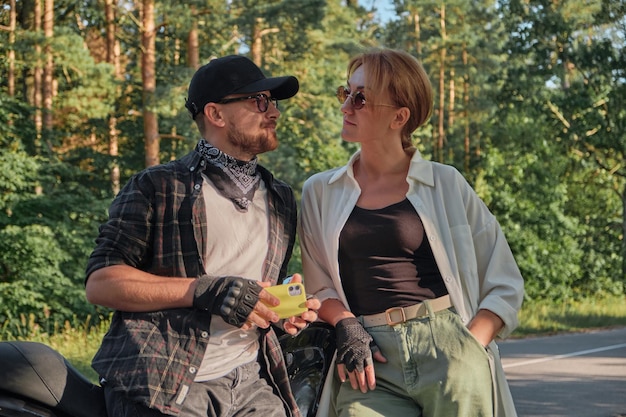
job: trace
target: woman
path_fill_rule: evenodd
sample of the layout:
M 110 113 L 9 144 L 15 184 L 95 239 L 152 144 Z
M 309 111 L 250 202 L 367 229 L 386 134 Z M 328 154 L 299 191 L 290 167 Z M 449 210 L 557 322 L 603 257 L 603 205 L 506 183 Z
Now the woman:
M 517 325 L 517 314 L 523 299 L 523 279 L 497 220 L 455 168 L 424 160 L 411 143 L 411 133 L 428 121 L 432 107 L 432 88 L 421 64 L 406 52 L 379 48 L 360 55 L 349 61 L 347 86 L 337 89 L 343 115 L 342 139 L 361 144 L 346 166 L 316 174 L 306 181 L 303 190 L 300 234 L 304 277 L 308 290 L 322 302 L 318 317 L 335 327 L 337 339 L 337 373 L 328 377 L 318 415 L 406 417 L 410 416 L 449 417 L 516 416 L 494 338 L 507 336 Z

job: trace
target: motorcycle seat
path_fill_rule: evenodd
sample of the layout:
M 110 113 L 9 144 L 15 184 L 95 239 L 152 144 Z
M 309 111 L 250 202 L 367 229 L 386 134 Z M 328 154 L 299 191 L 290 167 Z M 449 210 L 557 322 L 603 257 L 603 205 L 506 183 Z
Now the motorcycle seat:
M 62 414 L 74 417 L 107 417 L 103 391 L 101 387 L 92 383 L 75 368 L 59 353 L 43 343 L 22 341 L 6 341 L 0 343 L 0 391 L 14 394 L 20 398 L 33 400 L 38 403 Z

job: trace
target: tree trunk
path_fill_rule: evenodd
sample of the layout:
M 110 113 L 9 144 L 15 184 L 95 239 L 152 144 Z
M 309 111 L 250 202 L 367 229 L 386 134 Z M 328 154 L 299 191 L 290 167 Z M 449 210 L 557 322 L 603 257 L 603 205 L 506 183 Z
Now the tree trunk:
M 436 151 L 436 160 L 443 163 L 443 148 L 445 140 L 445 128 L 444 124 L 445 116 L 445 78 L 446 56 L 446 41 L 447 37 L 446 33 L 445 14 L 445 4 L 441 4 L 440 21 L 442 45 L 440 49 L 439 78 L 439 100 L 438 123 L 438 133 Z
M 145 163 L 147 167 L 159 164 L 159 139 L 157 115 L 153 108 L 156 88 L 155 65 L 155 41 L 154 0 L 143 0 L 142 57 L 142 67 L 143 105 Z
M 420 17 L 419 13 L 416 11 L 412 13 L 412 14 L 414 30 L 416 38 L 416 52 L 419 59 L 421 59 L 422 55 L 421 31 L 420 21 Z
M 106 61 L 114 66 L 114 75 L 116 79 L 121 79 L 121 74 L 119 59 L 119 45 L 116 39 L 116 30 L 117 32 L 115 7 L 114 0 L 105 0 L 106 36 Z M 117 160 L 119 155 L 118 150 L 118 144 L 119 140 L 117 126 L 117 118 L 114 109 L 113 114 L 109 115 L 108 124 L 109 150 L 109 154 L 112 158 L 110 177 L 111 185 L 111 190 L 115 196 L 120 190 L 120 169 Z
M 16 20 L 17 13 L 16 10 L 16 0 L 10 0 L 10 8 L 9 37 L 8 60 L 8 74 L 7 79 L 8 89 L 8 93 L 10 97 L 15 97 L 15 53 L 14 46 L 15 42 Z
M 257 66 L 262 67 L 263 63 L 263 37 L 270 33 L 275 33 L 279 32 L 279 28 L 270 28 L 262 29 L 264 18 L 257 18 L 253 29 L 252 44 L 251 52 L 252 60 Z
M 49 147 L 51 147 L 51 136 L 53 125 L 53 121 L 52 104 L 54 91 L 53 88 L 53 81 L 54 65 L 52 48 L 50 43 L 54 35 L 53 31 L 54 25 L 54 0 L 44 0 L 44 13 L 43 24 L 44 36 L 47 41 L 44 51 L 45 60 L 46 59 L 43 76 L 43 127 Z
M 261 27 L 263 20 L 262 18 L 256 18 L 255 23 L 253 29 L 253 34 L 251 50 L 251 54 L 252 60 L 259 68 L 262 64 L 262 42 Z
M 455 86 L 455 76 L 456 76 L 454 68 L 451 68 L 449 78 L 449 91 L 448 114 L 448 125 L 447 127 L 449 131 L 454 125 L 455 121 L 455 93 L 456 95 Z
M 463 42 L 462 60 L 464 72 L 463 79 L 463 104 L 464 112 L 463 110 L 464 126 L 464 167 L 466 172 L 469 172 L 470 166 L 470 149 L 471 145 L 470 136 L 469 103 L 469 74 L 467 44 Z
M 200 67 L 199 58 L 199 45 L 198 26 L 196 16 L 195 9 L 192 5 L 192 16 L 194 17 L 192 22 L 192 26 L 189 32 L 187 42 L 187 64 L 189 68 L 196 69 Z
M 35 109 L 34 116 L 34 121 L 36 132 L 35 146 L 39 151 L 41 146 L 42 126 L 43 126 L 42 115 L 43 100 L 42 95 L 43 65 L 40 58 L 42 54 L 42 45 L 38 42 L 34 44 L 36 59 L 33 74 L 33 91 L 32 102 Z M 43 27 L 42 26 L 41 0 L 34 0 L 34 17 L 34 30 L 38 38 Z

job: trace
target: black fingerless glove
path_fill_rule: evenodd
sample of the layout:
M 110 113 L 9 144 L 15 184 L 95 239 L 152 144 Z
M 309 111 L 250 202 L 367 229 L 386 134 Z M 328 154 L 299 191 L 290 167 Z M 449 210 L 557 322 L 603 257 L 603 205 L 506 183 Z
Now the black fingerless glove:
M 213 277 L 204 275 L 198 278 L 198 282 L 194 293 L 193 306 L 195 309 L 205 310 L 222 317 L 227 323 L 237 327 L 242 327 L 258 301 L 260 292 L 263 288 L 255 281 L 240 277 L 233 276 L 219 277 Z
M 349 317 L 341 320 L 335 324 L 337 340 L 337 363 L 344 364 L 349 372 L 356 370 L 362 373 L 366 366 L 373 364 L 372 353 L 379 350 L 373 339 L 356 318 Z

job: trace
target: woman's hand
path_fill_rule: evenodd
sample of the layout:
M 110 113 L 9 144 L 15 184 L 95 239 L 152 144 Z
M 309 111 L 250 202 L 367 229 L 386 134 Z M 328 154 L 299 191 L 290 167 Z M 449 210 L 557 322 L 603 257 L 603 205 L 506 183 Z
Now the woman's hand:
M 375 380 L 374 359 L 380 362 L 386 362 L 386 358 L 381 354 L 380 350 L 373 339 L 356 318 L 352 317 L 348 317 L 338 321 L 335 326 L 337 335 L 337 369 L 339 378 L 342 382 L 346 382 L 346 371 L 353 389 L 359 389 L 364 393 L 375 388 Z
M 283 327 L 285 331 L 292 336 L 297 334 L 301 331 L 308 327 L 309 324 L 317 320 L 318 316 L 317 312 L 320 308 L 321 304 L 319 300 L 315 298 L 308 298 L 306 302 L 307 311 L 303 312 L 300 316 L 293 316 L 285 320 Z M 300 274 L 294 274 L 290 282 L 297 283 L 302 283 L 302 278 Z
M 503 327 L 504 323 L 500 317 L 491 311 L 484 309 L 480 309 L 468 325 L 468 329 L 483 347 L 486 347 L 496 336 Z

